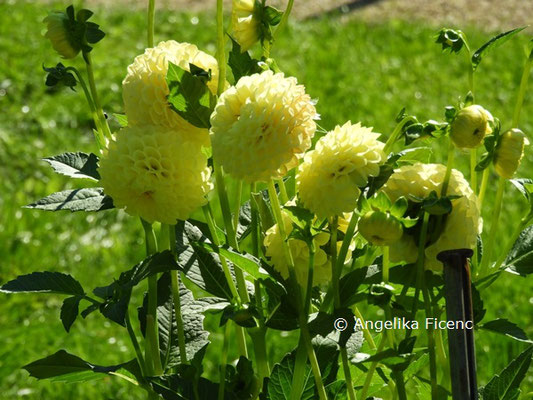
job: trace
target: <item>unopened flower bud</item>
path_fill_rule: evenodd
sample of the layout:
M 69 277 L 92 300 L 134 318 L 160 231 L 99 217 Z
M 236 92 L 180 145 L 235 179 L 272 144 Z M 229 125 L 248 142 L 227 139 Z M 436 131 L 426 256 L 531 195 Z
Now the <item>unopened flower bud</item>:
M 514 175 L 519 166 L 524 153 L 524 146 L 529 143 L 524 133 L 518 129 L 514 128 L 503 133 L 495 152 L 494 161 L 495 170 L 502 178 L 509 179 Z
M 375 245 L 382 246 L 388 246 L 399 240 L 402 236 L 403 232 L 403 227 L 400 221 L 390 214 L 378 211 L 369 211 L 360 219 L 358 225 L 359 233 L 369 242 Z
M 43 22 L 47 24 L 47 31 L 44 36 L 50 40 L 54 49 L 65 59 L 73 59 L 80 51 L 80 45 L 74 40 L 72 31 L 70 28 L 70 22 L 68 16 L 62 12 L 50 12 L 48 16 L 44 18 Z
M 492 129 L 489 122 L 493 121 L 492 115 L 480 105 L 471 105 L 460 110 L 457 114 L 451 125 L 450 137 L 455 145 L 460 148 L 476 148 L 481 144 L 485 136 L 491 133 Z

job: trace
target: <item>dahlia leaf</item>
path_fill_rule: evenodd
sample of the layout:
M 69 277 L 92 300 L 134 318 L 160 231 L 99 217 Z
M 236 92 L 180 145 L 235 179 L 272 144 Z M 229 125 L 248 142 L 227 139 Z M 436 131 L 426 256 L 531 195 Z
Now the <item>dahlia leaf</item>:
M 49 211 L 53 211 L 68 210 L 73 212 L 78 211 L 99 211 L 114 208 L 113 202 L 111 198 L 103 193 L 103 188 L 81 188 L 83 189 L 67 190 L 55 193 L 26 206 L 25 208 L 39 209 Z
M 472 66 L 473 70 L 476 70 L 482 60 L 484 55 L 507 42 L 510 39 L 521 31 L 527 27 L 521 27 L 505 32 L 499 34 L 491 39 L 480 47 L 472 56 Z
M 52 272 L 47 271 L 43 272 L 36 272 L 26 275 L 22 275 L 13 280 L 6 283 L 0 287 L 0 292 L 9 293 L 26 293 L 35 292 L 52 293 L 83 296 L 85 293 L 80 283 L 70 275 L 58 272 Z
M 533 343 L 527 336 L 523 329 L 522 329 L 512 322 L 506 319 L 497 319 L 492 321 L 487 322 L 480 326 L 480 328 L 508 336 L 516 340 L 526 342 Z
M 251 75 L 262 71 L 258 64 L 259 61 L 252 58 L 248 52 L 241 52 L 241 48 L 237 41 L 230 37 L 233 43 L 232 48 L 229 54 L 228 63 L 232 71 L 235 82 L 237 82 L 241 77 Z
M 58 155 L 44 158 L 43 160 L 49 163 L 56 173 L 74 178 L 88 179 L 96 181 L 100 179 L 100 176 L 97 170 L 98 166 L 98 157 L 92 153 L 88 154 L 81 152 L 69 152 Z
M 78 315 L 79 309 L 79 304 L 83 297 L 81 296 L 73 296 L 75 297 L 70 297 L 64 300 L 61 308 L 60 317 L 66 331 L 69 332 L 70 328 L 75 321 Z
M 504 266 L 506 267 L 506 271 L 523 276 L 526 276 L 533 273 L 533 226 L 529 226 L 523 230 L 514 244 L 505 261 L 504 262 Z

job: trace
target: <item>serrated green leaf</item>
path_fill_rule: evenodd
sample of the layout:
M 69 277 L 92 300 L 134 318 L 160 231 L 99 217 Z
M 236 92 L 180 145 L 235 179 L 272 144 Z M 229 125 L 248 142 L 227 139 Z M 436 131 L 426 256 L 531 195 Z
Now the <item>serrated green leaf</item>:
M 49 163 L 56 173 L 70 177 L 75 178 L 91 179 L 96 181 L 100 179 L 100 176 L 97 170 L 98 166 L 98 157 L 92 153 L 88 154 L 81 152 L 68 152 L 59 155 L 45 158 L 43 160 Z
M 69 332 L 72 325 L 75 321 L 78 315 L 79 309 L 79 304 L 83 297 L 79 296 L 70 297 L 65 299 L 61 308 L 60 318 L 66 331 Z
M 84 296 L 85 292 L 79 282 L 70 275 L 58 272 L 52 272 L 47 271 L 43 272 L 36 272 L 26 275 L 22 275 L 13 280 L 6 283 L 0 287 L 0 292 L 9 293 L 27 293 L 32 292 L 53 293 Z
M 67 210 L 72 212 L 81 211 L 85 211 L 89 212 L 96 211 L 100 211 L 114 208 L 112 198 L 104 194 L 103 188 L 95 188 L 86 188 L 71 190 L 67 190 L 54 193 L 31 204 L 25 206 L 25 208 L 38 209 L 48 211 L 58 211 Z
M 212 112 L 210 104 L 211 93 L 206 83 L 205 77 L 201 76 L 197 73 L 194 74 L 181 68 L 169 61 L 166 81 L 169 88 L 168 102 L 172 109 L 187 121 L 193 125 L 200 128 L 210 128 L 210 116 Z M 191 70 L 198 71 L 199 67 L 193 68 L 191 65 Z
M 487 330 L 505 335 L 517 340 L 532 343 L 532 342 L 527 336 L 525 332 L 519 327 L 515 324 L 506 319 L 498 319 L 491 321 L 487 322 L 480 326 L 480 328 Z
M 521 31 L 527 27 L 521 27 L 505 32 L 501 33 L 494 37 L 484 44 L 477 50 L 476 50 L 472 56 L 472 67 L 475 71 L 485 55 L 489 52 L 502 45 L 510 39 Z
M 519 392 L 519 388 L 520 384 L 525 377 L 530 365 L 533 352 L 533 346 L 530 346 L 510 363 L 500 374 L 496 375 L 489 381 L 487 385 L 480 390 L 483 400 L 507 400 L 516 399 Z
M 505 260 L 503 265 L 506 267 L 506 271 L 523 276 L 526 276 L 533 273 L 533 226 L 529 226 L 522 231 Z
M 292 379 L 294 374 L 295 358 L 294 352 L 286 355 L 279 364 L 274 365 L 271 375 L 268 382 L 266 390 L 268 394 L 268 398 L 272 400 L 289 400 L 292 386 Z M 302 400 L 309 400 L 314 399 L 315 394 L 314 390 L 315 386 L 312 371 L 310 365 L 307 363 L 305 367 L 303 391 L 299 398 Z
M 251 75 L 262 71 L 258 64 L 258 60 L 253 59 L 248 52 L 243 52 L 239 44 L 234 39 L 230 37 L 232 44 L 232 49 L 229 54 L 228 63 L 231 69 L 235 82 L 237 82 L 241 77 Z

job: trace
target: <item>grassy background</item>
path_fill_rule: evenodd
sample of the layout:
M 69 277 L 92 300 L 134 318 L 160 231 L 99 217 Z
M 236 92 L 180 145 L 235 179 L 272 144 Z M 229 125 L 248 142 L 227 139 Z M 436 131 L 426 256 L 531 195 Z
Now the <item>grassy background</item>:
M 118 211 L 95 214 L 45 213 L 20 208 L 49 193 L 83 184 L 53 175 L 40 158 L 66 151 L 96 151 L 91 132 L 92 122 L 81 92 L 46 90 L 41 65 L 51 66 L 60 60 L 41 36 L 45 29 L 41 21 L 49 8 L 63 8 L 67 4 L 55 3 L 50 6 L 21 1 L 0 4 L 0 237 L 0 283 L 34 270 L 54 270 L 73 274 L 88 289 L 105 284 L 143 257 L 141 229 L 137 221 Z M 298 77 L 318 103 L 322 126 L 329 129 L 348 120 L 359 121 L 387 135 L 392 131 L 396 114 L 404 106 L 421 119 L 442 119 L 444 106 L 455 103 L 467 90 L 465 57 L 443 55 L 433 41 L 435 27 L 393 20 L 381 23 L 329 17 L 295 24 L 277 43 L 272 53 L 285 73 Z M 58 296 L 32 295 L 2 296 L 0 302 L 0 399 L 136 399 L 144 396 L 123 383 L 109 378 L 79 386 L 37 381 L 19 369 L 22 365 L 62 348 L 98 364 L 113 364 L 132 358 L 133 352 L 124 331 L 95 314 L 76 322 L 70 335 L 65 334 L 58 317 L 61 300 Z M 145 16 L 120 9 L 107 8 L 103 13 L 96 11 L 95 22 L 100 23 L 108 37 L 93 52 L 99 89 L 107 113 L 122 112 L 121 83 L 128 64 L 145 48 Z M 477 100 L 508 126 L 523 62 L 523 49 L 528 37 L 522 35 L 482 62 L 477 79 Z M 505 274 L 483 297 L 488 310 L 485 320 L 508 317 L 533 337 L 532 281 Z M 209 53 L 214 54 L 215 21 L 210 14 L 193 15 L 174 11 L 157 12 L 156 40 L 172 39 L 193 42 Z M 502 369 L 525 345 L 494 334 L 481 332 L 477 335 L 480 384 L 484 384 L 496 372 Z M 508 189 L 500 237 L 505 238 L 525 210 L 526 204 L 514 190 Z M 281 337 L 277 333 L 269 335 L 273 359 L 277 360 L 293 343 L 293 337 Z M 527 132 L 533 132 L 532 96 L 527 96 L 522 116 L 522 129 Z M 489 37 L 474 26 L 463 26 L 474 48 L 480 45 Z M 208 372 L 215 367 L 220 334 L 211 334 L 214 344 L 208 354 Z M 533 165 L 531 152 L 519 171 L 524 178 Z M 533 380 L 530 376 L 523 386 L 525 392 L 533 391 Z M 442 162 L 445 154 L 437 147 L 434 160 Z M 487 205 L 494 194 L 495 187 L 490 186 Z M 216 320 L 207 318 L 209 326 L 216 326 Z M 459 157 L 464 168 L 467 155 Z

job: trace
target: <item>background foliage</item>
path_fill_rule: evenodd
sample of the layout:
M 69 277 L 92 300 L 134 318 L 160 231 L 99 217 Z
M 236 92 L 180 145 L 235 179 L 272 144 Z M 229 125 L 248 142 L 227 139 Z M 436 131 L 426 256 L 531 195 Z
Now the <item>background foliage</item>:
M 82 94 L 65 89 L 51 90 L 45 87 L 42 63 L 51 67 L 59 61 L 42 35 L 45 26 L 40 22 L 50 8 L 64 9 L 67 4 L 60 2 L 49 4 L 18 1 L 0 4 L 0 247 L 0 283 L 35 270 L 53 270 L 74 274 L 87 288 L 102 285 L 143 258 L 142 229 L 137 220 L 115 210 L 97 215 L 75 214 L 56 215 L 20 208 L 36 199 L 71 186 L 67 179 L 54 174 L 39 158 L 72 150 L 96 151 L 91 131 L 92 121 Z M 319 99 L 318 109 L 322 116 L 321 126 L 328 130 L 347 120 L 360 121 L 388 135 L 395 125 L 394 118 L 403 106 L 421 120 L 443 118 L 443 105 L 454 103 L 468 91 L 464 57 L 444 56 L 434 41 L 435 27 L 395 20 L 380 23 L 330 16 L 293 24 L 277 45 L 273 55 L 283 70 L 305 84 L 312 97 Z M 127 385 L 109 378 L 80 386 L 38 382 L 19 369 L 24 364 L 47 355 L 50 349 L 63 348 L 94 363 L 111 364 L 133 357 L 133 351 L 119 328 L 95 314 L 73 325 L 74 335 L 66 335 L 58 318 L 61 298 L 52 296 L 3 296 L 0 302 L 0 399 L 26 398 L 39 399 L 142 398 L 143 392 L 130 393 Z M 108 34 L 93 55 L 103 104 L 107 113 L 122 112 L 121 85 L 127 66 L 145 47 L 145 15 L 118 8 L 107 8 L 93 17 Z M 501 119 L 510 119 L 523 61 L 523 50 L 527 34 L 510 42 L 496 57 L 488 57 L 480 68 L 476 83 L 477 101 Z M 484 296 L 488 320 L 509 317 L 533 337 L 533 281 L 506 274 Z M 156 40 L 171 39 L 193 42 L 213 55 L 215 47 L 215 28 L 213 15 L 160 10 L 157 15 Z M 480 384 L 485 384 L 493 373 L 502 369 L 525 346 L 495 334 L 484 332 L 477 336 Z M 508 189 L 500 234 L 507 236 L 527 205 L 520 195 Z M 280 337 L 276 334 L 270 337 L 270 347 L 277 351 L 271 356 L 277 361 L 296 342 L 292 336 Z M 208 374 L 214 372 L 221 335 L 212 334 L 206 369 Z M 526 96 L 521 128 L 527 133 L 533 132 L 532 96 Z M 475 49 L 489 37 L 475 26 L 461 26 Z M 532 171 L 533 154 L 531 150 L 520 171 Z M 531 375 L 522 386 L 525 393 L 533 391 L 533 379 Z M 215 329 L 219 322 L 208 318 L 206 326 Z M 442 162 L 445 151 L 436 151 L 435 161 Z M 493 197 L 495 188 L 489 188 L 488 201 Z M 461 158 L 465 172 L 467 157 Z

